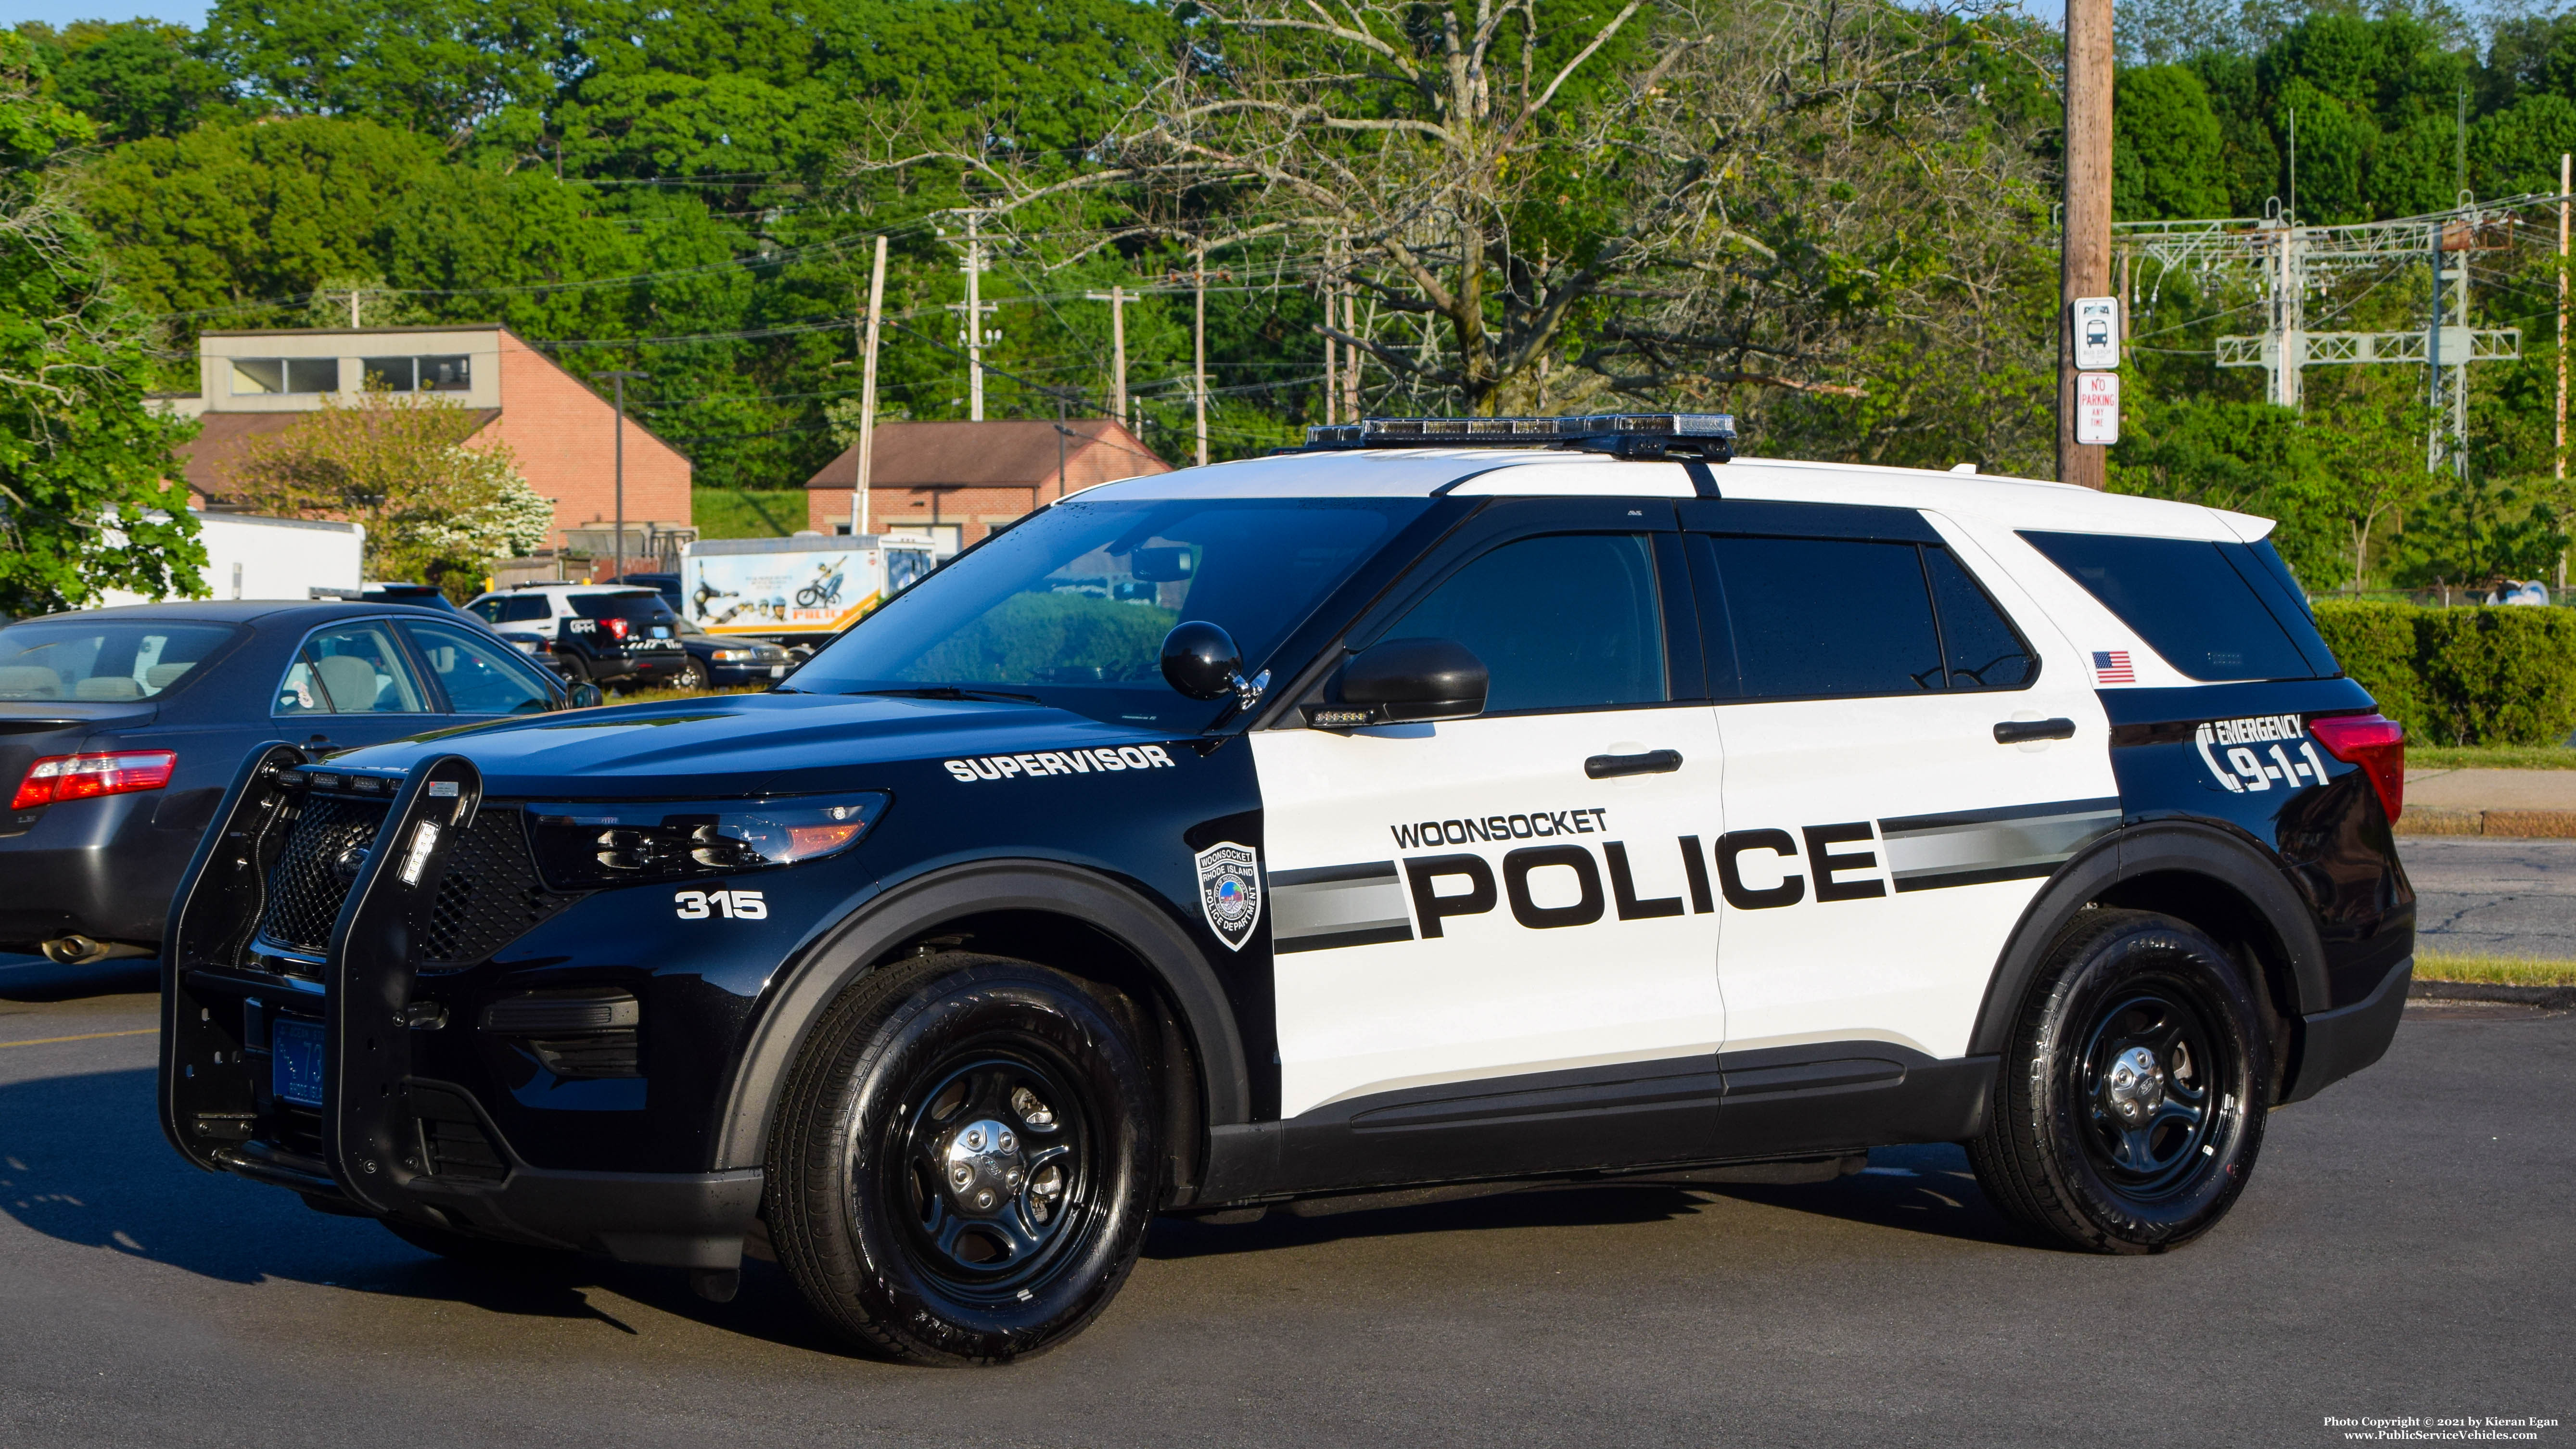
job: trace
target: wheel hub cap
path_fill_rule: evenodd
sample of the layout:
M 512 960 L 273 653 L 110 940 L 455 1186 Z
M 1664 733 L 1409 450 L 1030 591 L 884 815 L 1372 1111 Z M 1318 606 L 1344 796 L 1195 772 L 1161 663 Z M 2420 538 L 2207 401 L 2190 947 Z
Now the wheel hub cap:
M 997 1215 L 1020 1189 L 1026 1176 L 1018 1138 L 1013 1129 L 993 1119 L 974 1119 L 951 1132 L 943 1154 L 944 1175 L 943 1184 L 955 1208 L 963 1214 L 982 1217 Z
M 2120 1054 L 2103 1080 L 2104 1106 L 2123 1123 L 2132 1126 L 2146 1122 L 2166 1096 L 2166 1073 L 2152 1051 L 2140 1045 Z

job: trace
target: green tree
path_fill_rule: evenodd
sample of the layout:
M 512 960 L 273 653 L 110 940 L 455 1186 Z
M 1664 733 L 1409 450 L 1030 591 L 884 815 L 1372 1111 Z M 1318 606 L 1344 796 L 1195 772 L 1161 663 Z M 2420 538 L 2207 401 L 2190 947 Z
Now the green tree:
M 2224 135 L 2203 83 L 2194 72 L 2177 64 L 2123 70 L 2115 80 L 2114 215 L 2123 220 L 2184 219 L 2228 215 L 2229 198 L 2224 169 Z
M 202 55 L 198 38 L 184 27 L 149 19 L 121 22 L 78 21 L 57 33 L 35 22 L 19 27 L 47 64 L 52 96 L 96 121 L 101 142 L 117 142 L 179 134 L 194 127 L 206 114 L 230 105 L 230 76 Z
M 184 430 L 147 410 L 146 332 L 109 282 L 102 247 L 71 206 L 56 165 L 67 150 L 90 141 L 91 123 L 38 92 L 43 76 L 34 49 L 22 36 L 0 32 L 0 614 L 38 613 L 83 605 L 110 587 L 151 595 L 196 591 L 205 558 L 168 450 Z

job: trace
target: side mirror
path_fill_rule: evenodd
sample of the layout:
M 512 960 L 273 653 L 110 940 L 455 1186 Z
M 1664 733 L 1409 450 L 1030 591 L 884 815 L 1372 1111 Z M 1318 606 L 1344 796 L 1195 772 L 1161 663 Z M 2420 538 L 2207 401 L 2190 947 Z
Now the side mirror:
M 1205 621 L 1185 621 L 1169 631 L 1160 651 L 1160 668 L 1165 679 L 1176 691 L 1191 699 L 1214 700 L 1231 693 L 1236 697 L 1239 708 L 1247 710 L 1257 703 L 1269 682 L 1268 670 L 1248 681 L 1242 675 L 1240 653 L 1229 634 L 1219 626 Z
M 1385 641 L 1358 654 L 1344 664 L 1337 679 L 1338 704 L 1308 707 L 1307 722 L 1323 728 L 1350 728 L 1362 725 L 1473 717 L 1484 710 L 1489 690 L 1489 671 L 1473 652 L 1452 639 L 1408 638 Z
M 586 681 L 571 684 L 568 690 L 567 708 L 580 709 L 597 707 L 605 703 L 605 695 L 597 684 Z

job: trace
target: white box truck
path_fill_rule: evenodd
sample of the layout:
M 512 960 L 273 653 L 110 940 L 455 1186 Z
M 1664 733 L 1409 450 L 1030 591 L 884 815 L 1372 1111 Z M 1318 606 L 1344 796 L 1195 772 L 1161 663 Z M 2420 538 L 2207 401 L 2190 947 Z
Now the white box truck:
M 362 586 L 365 530 L 362 524 L 192 510 L 208 559 L 202 577 L 207 597 L 219 600 L 309 600 L 315 589 L 357 590 Z M 152 602 L 146 595 L 110 589 L 97 602 L 102 607 Z
M 932 538 L 888 535 L 834 536 L 809 534 L 786 538 L 702 540 L 687 545 L 681 564 L 682 613 L 700 632 L 715 636 L 756 636 L 785 642 L 817 644 L 847 628 L 935 567 L 940 555 Z

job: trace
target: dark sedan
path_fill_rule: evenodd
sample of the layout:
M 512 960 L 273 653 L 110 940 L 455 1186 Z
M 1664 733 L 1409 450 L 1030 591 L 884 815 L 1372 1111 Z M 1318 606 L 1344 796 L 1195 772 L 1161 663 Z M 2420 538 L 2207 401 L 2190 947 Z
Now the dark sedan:
M 587 685 L 570 689 L 483 629 L 448 612 L 373 602 L 239 602 L 143 605 L 25 619 L 0 629 L 0 789 L 10 792 L 0 831 L 0 951 L 33 951 L 70 963 L 155 953 L 170 895 L 220 797 L 255 744 L 276 739 L 329 751 L 376 744 L 458 724 L 565 708 L 597 697 Z

